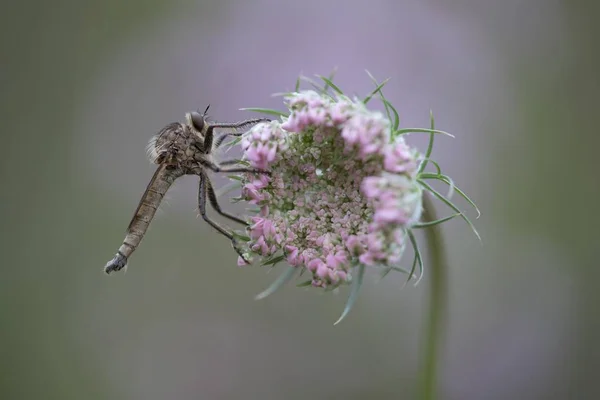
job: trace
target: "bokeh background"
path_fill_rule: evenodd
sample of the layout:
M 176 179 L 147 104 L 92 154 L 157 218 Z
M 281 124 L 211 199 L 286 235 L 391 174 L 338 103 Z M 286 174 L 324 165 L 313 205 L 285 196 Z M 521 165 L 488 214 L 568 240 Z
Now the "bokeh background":
M 381 79 L 391 77 L 386 94 L 401 112 L 402 126 L 427 127 L 429 109 L 435 110 L 437 127 L 454 133 L 457 139 L 439 138 L 434 155 L 456 182 L 479 203 L 484 215 L 476 222 L 484 240 L 481 246 L 463 222 L 453 221 L 443 227 L 449 249 L 448 327 L 441 356 L 441 399 L 599 399 L 600 333 L 597 207 L 599 194 L 598 71 L 599 3 L 588 1 L 529 0 L 485 1 L 274 1 L 59 1 L 4 2 L 0 15 L 1 155 L 0 399 L 307 399 L 415 399 L 429 281 L 402 289 L 402 275 L 377 282 L 376 275 L 368 275 L 356 308 L 342 324 L 333 326 L 346 300 L 347 290 L 334 294 L 288 287 L 263 301 L 252 299 L 276 277 L 260 268 L 238 268 L 230 245 L 196 217 L 196 179 L 189 177 L 177 182 L 126 273 L 105 277 L 101 269 L 119 247 L 125 227 L 153 171 L 145 156 L 146 143 L 165 123 L 182 119 L 185 112 L 211 104 L 211 115 L 218 120 L 238 120 L 251 116 L 239 107 L 282 107 L 272 93 L 292 89 L 298 74 L 326 74 L 338 66 L 337 82 L 350 93 L 365 94 L 371 87 L 365 68 Z M 414 136 L 410 142 L 423 147 L 426 139 Z

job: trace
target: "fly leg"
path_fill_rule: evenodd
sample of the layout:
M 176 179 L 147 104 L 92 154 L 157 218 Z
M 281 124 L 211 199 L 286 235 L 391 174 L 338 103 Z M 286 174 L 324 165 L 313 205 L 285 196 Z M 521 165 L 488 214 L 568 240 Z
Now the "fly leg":
M 271 119 L 263 118 L 255 118 L 233 123 L 210 123 L 204 138 L 204 152 L 207 154 L 211 152 L 213 146 L 214 128 L 232 128 L 237 129 L 242 128 L 262 122 L 269 122 Z M 226 134 L 218 138 L 215 147 L 221 146 L 226 137 L 231 135 L 235 136 L 239 136 L 244 133 L 235 132 Z
M 264 174 L 271 175 L 270 171 L 263 170 L 255 168 L 249 167 L 228 167 L 224 168 L 217 164 L 209 160 L 203 159 L 197 161 L 204 166 L 217 173 L 249 173 Z M 225 165 L 233 164 L 238 162 L 238 160 L 232 160 L 222 163 Z
M 216 212 L 224 217 L 241 224 L 248 226 L 247 222 L 233 215 L 222 210 L 219 204 L 213 187 L 208 176 L 205 176 L 205 183 L 209 202 Z
M 220 136 L 216 141 L 214 147 L 216 148 L 220 148 L 223 143 L 228 137 L 233 136 L 238 137 L 242 135 L 244 133 L 240 132 L 234 132 L 230 133 L 227 133 Z
M 200 174 L 200 180 L 198 198 L 199 210 L 203 219 L 220 233 L 231 241 L 233 247 L 237 254 L 248 264 L 251 264 L 244 255 L 240 248 L 236 238 L 229 232 L 216 222 L 209 218 L 206 212 L 206 203 L 207 195 L 209 192 L 208 188 L 210 184 L 208 177 L 204 174 Z M 246 224 L 246 222 L 239 220 L 240 223 Z M 236 220 L 238 218 L 231 216 Z
M 267 118 L 256 118 L 254 119 L 249 119 L 238 122 L 232 123 L 225 123 L 211 122 L 211 126 L 217 128 L 242 128 L 246 126 L 256 124 L 262 122 L 270 122 L 271 120 Z
M 231 165 L 235 165 L 239 164 L 242 160 L 236 159 L 231 159 L 233 160 L 220 161 L 219 164 L 221 166 Z

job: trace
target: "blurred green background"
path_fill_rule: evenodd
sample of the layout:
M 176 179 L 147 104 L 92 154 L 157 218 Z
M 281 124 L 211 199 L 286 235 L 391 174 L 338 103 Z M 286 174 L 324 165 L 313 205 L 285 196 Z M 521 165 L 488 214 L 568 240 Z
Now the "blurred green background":
M 600 194 L 597 126 L 599 7 L 594 1 L 473 1 L 371 2 L 243 0 L 212 2 L 105 1 L 5 2 L 0 16 L 2 144 L 1 170 L 0 389 L 1 399 L 229 399 L 376 399 L 415 398 L 428 277 L 418 286 L 401 289 L 403 277 L 397 276 L 378 283 L 374 274 L 367 279 L 355 310 L 340 326 L 332 326 L 342 309 L 348 291 L 336 295 L 289 287 L 258 303 L 252 298 L 275 278 L 259 268 L 238 268 L 230 245 L 195 217 L 196 180 L 186 177 L 172 190 L 126 273 L 105 277 L 101 269 L 119 247 L 126 226 L 153 169 L 145 157 L 145 144 L 164 124 L 181 119 L 185 112 L 211 104 L 211 113 L 217 120 L 238 120 L 248 117 L 239 107 L 281 107 L 269 94 L 291 89 L 298 74 L 326 74 L 337 65 L 337 82 L 350 93 L 366 93 L 371 86 L 364 68 L 381 78 L 391 77 L 386 94 L 402 114 L 402 126 L 427 126 L 429 108 L 434 110 L 437 126 L 456 135 L 455 141 L 441 137 L 433 155 L 484 211 L 477 223 L 484 240 L 480 246 L 466 226 L 454 220 L 443 228 L 450 248 L 449 326 L 441 359 L 441 399 L 599 399 L 600 337 L 597 198 Z M 425 138 L 411 137 L 411 143 L 423 147 Z

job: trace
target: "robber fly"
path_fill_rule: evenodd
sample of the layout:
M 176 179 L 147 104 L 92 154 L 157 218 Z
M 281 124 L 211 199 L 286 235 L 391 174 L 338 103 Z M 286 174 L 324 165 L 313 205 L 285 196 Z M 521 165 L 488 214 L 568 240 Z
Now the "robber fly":
M 127 229 L 125 238 L 114 258 L 105 265 L 104 270 L 107 274 L 126 268 L 128 259 L 141 242 L 165 194 L 176 179 L 185 175 L 199 175 L 198 205 L 202 218 L 220 233 L 230 240 L 235 250 L 243 257 L 233 234 L 208 217 L 206 213 L 207 199 L 217 213 L 235 222 L 246 225 L 247 222 L 222 210 L 219 204 L 207 171 L 233 173 L 269 173 L 258 169 L 238 166 L 239 160 L 233 160 L 217 163 L 212 157 L 212 151 L 220 147 L 228 136 L 239 136 L 243 134 L 237 131 L 226 133 L 214 140 L 214 129 L 222 128 L 244 129 L 261 122 L 266 122 L 270 119 L 251 119 L 235 123 L 216 123 L 207 121 L 206 114 L 210 105 L 203 113 L 195 112 L 186 113 L 186 123 L 170 123 L 152 138 L 148 146 L 148 154 L 151 162 L 159 164 L 140 201 Z

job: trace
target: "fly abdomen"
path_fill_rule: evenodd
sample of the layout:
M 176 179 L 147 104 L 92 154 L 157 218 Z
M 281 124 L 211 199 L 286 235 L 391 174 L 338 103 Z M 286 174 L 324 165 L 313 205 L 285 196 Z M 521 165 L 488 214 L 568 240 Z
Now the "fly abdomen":
M 184 174 L 180 169 L 175 169 L 162 163 L 157 169 L 153 177 L 147 187 L 140 201 L 127 230 L 126 236 L 123 242 L 114 258 L 106 264 L 105 271 L 107 274 L 113 271 L 118 271 L 126 267 L 128 259 L 139 245 L 145 234 L 164 196 L 170 187 L 177 178 Z

